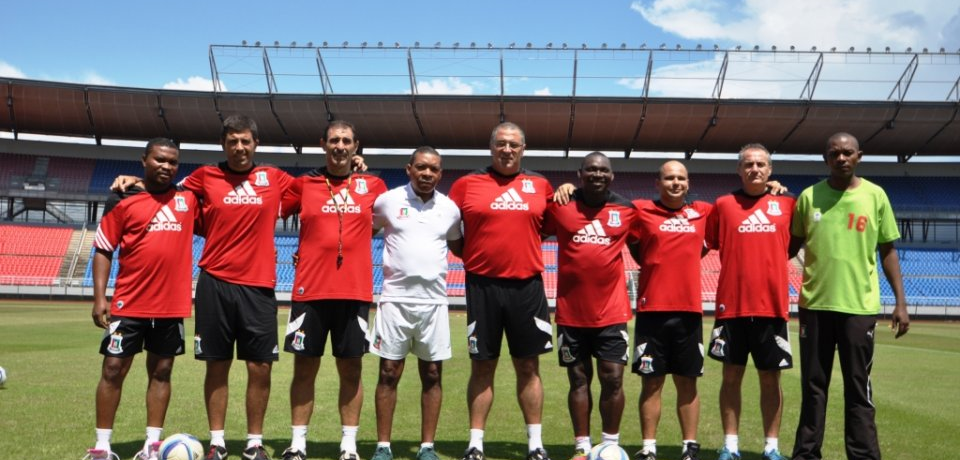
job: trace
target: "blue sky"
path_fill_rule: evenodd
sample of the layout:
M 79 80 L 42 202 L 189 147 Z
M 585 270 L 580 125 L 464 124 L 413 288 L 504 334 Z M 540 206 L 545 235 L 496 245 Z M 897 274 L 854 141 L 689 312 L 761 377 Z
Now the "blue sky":
M 949 0 L 810 0 L 801 2 L 760 0 L 522 1 L 356 1 L 342 2 L 298 1 L 104 1 L 89 2 L 61 1 L 15 1 L 3 6 L 4 23 L 0 30 L 0 76 L 133 87 L 208 90 L 212 87 L 208 50 L 210 44 L 240 45 L 241 41 L 285 44 L 382 42 L 401 45 L 468 42 L 543 46 L 547 43 L 617 47 L 621 44 L 693 48 L 697 43 L 729 49 L 734 46 L 807 50 L 812 46 L 880 50 L 889 45 L 895 51 L 945 48 L 955 54 L 933 70 L 930 79 L 942 83 L 932 90 L 937 95 L 960 74 L 953 62 L 960 47 L 960 4 Z M 770 80 L 796 80 L 806 78 L 812 64 L 805 62 L 775 67 L 748 62 L 728 71 L 730 94 L 736 95 L 738 74 L 751 93 L 769 97 L 792 97 L 802 84 L 766 84 Z M 655 74 L 661 78 L 653 94 L 708 96 L 720 64 L 716 56 L 663 65 Z M 418 83 L 421 92 L 481 94 L 490 90 L 481 79 L 470 79 L 470 69 L 436 69 L 427 61 L 418 61 L 418 71 L 425 74 Z M 545 80 L 516 86 L 518 93 L 563 95 L 569 92 L 569 83 Z M 638 81 L 627 77 L 642 75 L 645 57 L 636 61 L 640 69 L 615 70 L 610 83 L 621 91 L 636 93 Z M 258 87 L 222 79 L 228 91 L 260 91 Z M 897 79 L 905 63 L 892 61 L 884 71 Z M 841 82 L 846 71 L 865 73 L 845 67 L 831 70 Z M 885 97 L 890 84 L 883 82 L 877 91 Z M 669 77 L 681 73 L 698 77 L 686 80 Z M 557 67 L 570 68 L 561 57 Z

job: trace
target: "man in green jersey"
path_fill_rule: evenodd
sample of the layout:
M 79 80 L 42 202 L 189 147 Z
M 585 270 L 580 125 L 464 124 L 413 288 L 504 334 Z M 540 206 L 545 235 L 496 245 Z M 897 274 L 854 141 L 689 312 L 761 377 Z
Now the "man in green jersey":
M 821 447 L 824 434 L 827 399 L 834 354 L 838 350 L 844 384 L 845 418 L 845 445 L 848 459 L 880 459 L 870 378 L 877 316 L 881 309 L 877 265 L 878 250 L 883 271 L 894 293 L 895 301 L 891 326 L 897 339 L 908 332 L 909 324 L 898 258 L 893 242 L 900 237 L 889 199 L 881 187 L 856 175 L 855 170 L 862 156 L 857 139 L 848 133 L 837 133 L 829 138 L 824 159 L 830 170 L 829 178 L 805 189 L 798 198 L 791 228 L 791 249 L 805 244 L 804 270 L 799 312 L 800 360 L 802 387 L 802 402 L 793 455 L 794 460 L 822 459 Z

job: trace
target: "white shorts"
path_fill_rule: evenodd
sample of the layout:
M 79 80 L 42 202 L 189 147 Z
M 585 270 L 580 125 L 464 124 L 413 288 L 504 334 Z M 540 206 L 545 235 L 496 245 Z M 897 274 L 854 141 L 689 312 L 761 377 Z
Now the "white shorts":
M 410 353 L 425 361 L 442 361 L 452 357 L 450 337 L 448 306 L 444 304 L 418 304 L 387 302 L 381 302 L 377 307 L 373 330 L 370 333 L 370 352 L 385 359 L 402 360 Z

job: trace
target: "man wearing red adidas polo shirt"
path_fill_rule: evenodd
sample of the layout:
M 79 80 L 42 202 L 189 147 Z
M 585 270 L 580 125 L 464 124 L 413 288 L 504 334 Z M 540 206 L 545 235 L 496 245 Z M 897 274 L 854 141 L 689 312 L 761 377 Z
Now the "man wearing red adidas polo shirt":
M 720 412 L 725 438 L 717 460 L 738 460 L 740 456 L 738 441 L 741 403 L 741 386 L 748 358 L 751 354 L 758 373 L 760 387 L 760 406 L 765 440 L 763 460 L 781 460 L 785 458 L 779 452 L 778 437 L 782 411 L 781 370 L 791 368 L 793 362 L 787 330 L 789 301 L 788 270 L 789 229 L 795 203 L 794 196 L 770 194 L 767 182 L 772 172 L 772 163 L 769 151 L 761 144 L 748 144 L 741 149 L 737 169 L 742 182 L 742 189 L 718 198 L 709 219 L 706 239 L 708 246 L 719 251 L 721 264 L 716 300 L 715 323 L 708 348 L 710 357 L 723 363 L 723 377 L 719 396 Z
M 467 395 L 470 418 L 470 442 L 463 460 L 483 460 L 483 435 L 487 417 L 493 402 L 493 383 L 503 336 L 505 332 L 517 378 L 517 394 L 528 432 L 528 460 L 548 460 L 541 438 L 543 391 L 539 370 L 539 355 L 552 349 L 552 331 L 542 278 L 543 267 L 540 233 L 544 211 L 553 192 L 552 186 L 543 176 L 521 168 L 521 160 L 525 147 L 525 134 L 515 123 L 502 123 L 495 128 L 490 139 L 492 166 L 461 177 L 453 185 L 448 196 L 460 207 L 464 228 L 463 256 L 466 273 L 467 330 L 468 350 L 472 360 Z
M 299 213 L 301 222 L 298 256 L 289 320 L 284 341 L 284 351 L 294 354 L 294 373 L 290 388 L 292 443 L 282 454 L 283 460 L 304 460 L 306 456 L 306 434 L 314 406 L 315 382 L 329 334 L 340 382 L 338 406 L 342 428 L 340 460 L 358 460 L 356 439 L 363 397 L 361 377 L 363 355 L 368 351 L 367 332 L 368 313 L 373 291 L 372 263 L 373 205 L 377 197 L 388 190 L 380 177 L 350 171 L 360 142 L 355 128 L 350 122 L 334 120 L 328 125 L 321 140 L 326 156 L 326 167 L 311 171 L 297 178 L 283 199 L 283 215 Z
M 634 460 L 656 459 L 656 432 L 661 412 L 661 394 L 666 374 L 672 374 L 677 393 L 677 407 L 682 435 L 682 460 L 698 460 L 699 447 L 696 438 L 700 407 L 696 381 L 703 372 L 702 318 L 700 274 L 700 259 L 706 252 L 704 241 L 707 219 L 713 206 L 701 201 L 686 202 L 690 181 L 685 166 L 677 161 L 668 161 L 661 166 L 655 184 L 660 196 L 660 200 L 635 200 L 640 222 L 638 234 L 639 243 L 630 245 L 631 252 L 641 268 L 636 309 L 633 372 L 641 375 L 640 415 L 643 445 Z

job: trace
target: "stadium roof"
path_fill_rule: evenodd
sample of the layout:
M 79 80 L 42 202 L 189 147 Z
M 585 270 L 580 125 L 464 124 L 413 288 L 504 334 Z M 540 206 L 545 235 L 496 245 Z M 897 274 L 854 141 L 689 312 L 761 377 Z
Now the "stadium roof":
M 657 63 L 676 51 L 620 50 L 631 57 L 612 61 L 624 67 L 644 64 L 630 70 L 601 70 L 607 50 L 526 50 L 510 60 L 512 49 L 475 50 L 473 56 L 463 56 L 464 50 L 431 48 L 430 55 L 415 59 L 416 49 L 393 50 L 395 55 L 383 57 L 364 49 L 339 48 L 334 54 L 322 48 L 213 46 L 209 55 L 216 88 L 209 92 L 137 89 L 0 78 L 0 95 L 8 107 L 0 112 L 0 131 L 106 139 L 144 139 L 163 135 L 187 143 L 215 143 L 223 117 L 240 112 L 257 119 L 263 145 L 317 146 L 322 127 L 333 118 L 353 121 L 366 148 L 411 148 L 425 144 L 447 149 L 485 149 L 493 125 L 504 120 L 517 123 L 526 130 L 528 148 L 540 150 L 607 150 L 638 156 L 645 152 L 725 153 L 737 151 L 745 142 L 760 142 L 779 154 L 808 154 L 821 152 L 827 136 L 845 130 L 860 138 L 863 149 L 871 155 L 892 155 L 905 162 L 913 156 L 960 156 L 960 66 L 947 67 L 947 75 L 930 80 L 944 85 L 936 96 L 914 101 L 905 96 L 921 63 L 939 57 L 952 66 L 960 53 L 929 55 L 895 53 L 884 66 L 895 68 L 899 79 L 881 80 L 884 95 L 865 98 L 841 88 L 829 94 L 852 94 L 852 98 L 814 98 L 814 88 L 832 83 L 820 75 L 833 69 L 823 53 L 795 53 L 785 64 L 776 61 L 789 53 L 713 51 L 707 61 L 711 76 L 705 78 L 713 90 L 700 97 L 676 96 L 655 88 L 667 78 Z M 732 76 L 740 64 L 740 75 L 757 69 L 757 61 L 766 66 L 782 66 L 804 78 L 781 80 L 802 89 L 795 100 L 780 97 L 750 98 L 723 88 L 763 87 L 767 82 Z M 465 94 L 432 94 L 422 83 L 431 78 L 458 83 L 457 75 L 499 80 L 499 88 Z M 567 84 L 571 88 L 555 95 L 556 90 L 530 94 L 510 90 L 506 81 L 519 75 Z M 258 79 L 265 85 L 253 92 L 226 91 L 227 72 L 252 59 L 260 63 L 259 72 L 236 70 L 235 75 Z M 405 79 L 406 90 L 382 90 L 382 83 L 359 95 L 348 83 L 362 78 L 385 80 Z M 312 76 L 299 70 L 277 71 L 279 56 L 289 58 L 291 53 L 315 62 Z M 457 73 L 416 73 L 415 68 L 456 65 L 499 67 L 499 71 L 481 68 Z M 283 80 L 312 78 L 320 89 L 281 93 Z M 381 71 L 344 68 L 403 61 L 404 71 Z M 566 69 L 557 77 L 530 70 L 559 63 Z M 849 87 L 876 85 L 878 81 L 862 75 L 847 82 Z M 620 92 L 591 88 L 602 80 L 619 84 Z M 842 57 L 849 67 L 859 53 L 847 53 Z M 687 62 L 704 63 L 702 57 L 689 58 Z M 640 88 L 633 94 L 623 88 L 632 86 Z M 549 58 L 528 59 L 523 53 Z M 249 82 L 232 88 L 251 89 Z M 224 66 L 225 54 L 235 61 Z M 632 82 L 626 77 L 639 74 Z

